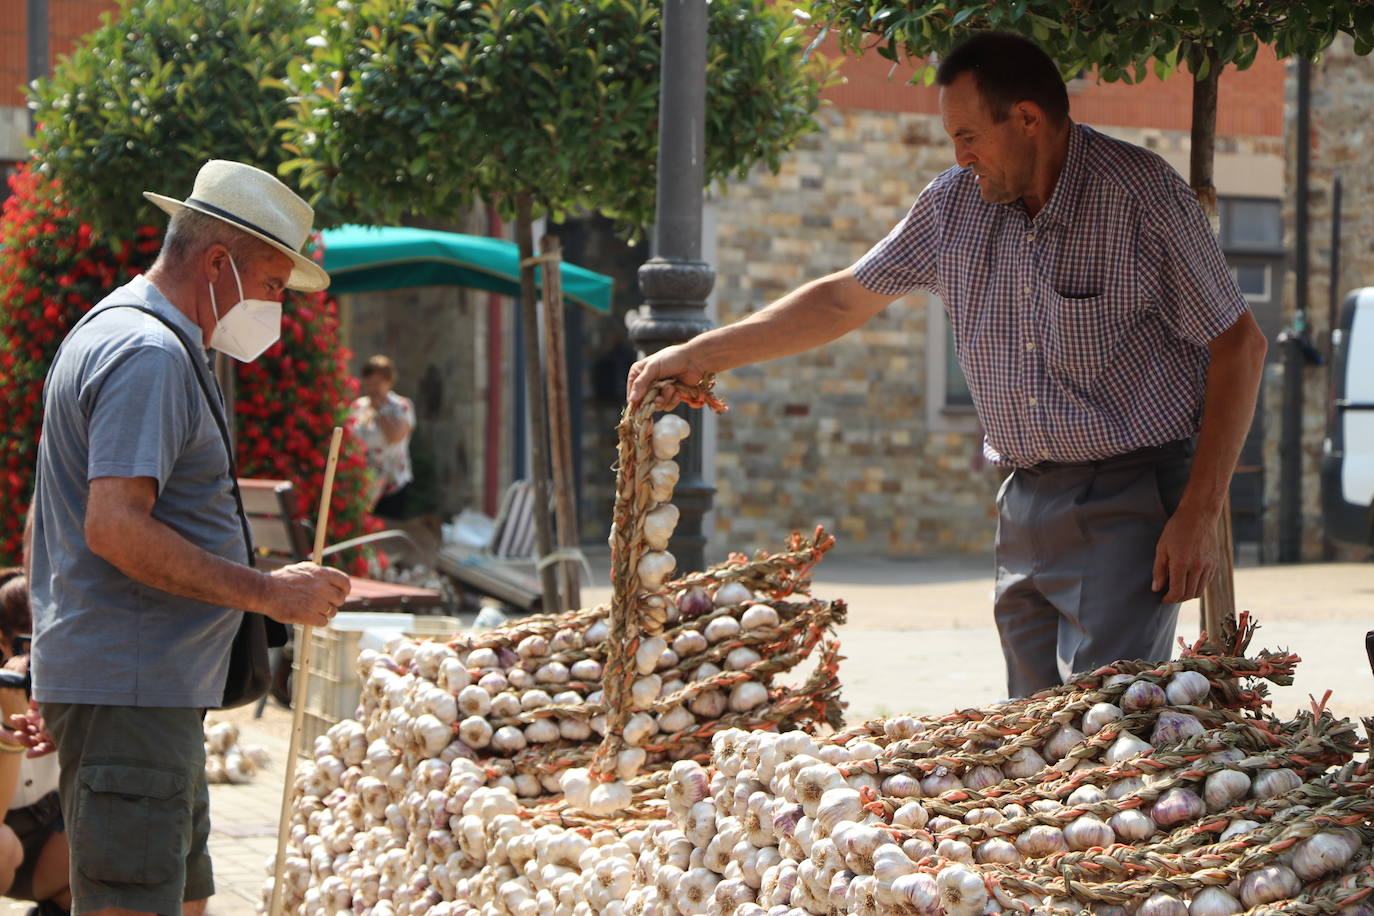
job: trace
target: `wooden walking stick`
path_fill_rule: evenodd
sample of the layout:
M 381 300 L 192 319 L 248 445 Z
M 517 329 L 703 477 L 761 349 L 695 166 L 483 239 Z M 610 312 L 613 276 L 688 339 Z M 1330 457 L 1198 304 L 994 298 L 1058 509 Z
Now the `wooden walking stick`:
M 297 661 L 293 691 L 293 720 L 286 766 L 279 819 L 277 846 L 269 911 L 270 916 L 280 916 L 282 903 L 282 886 L 288 825 L 296 763 L 303 731 L 305 702 L 312 642 L 312 626 L 307 624 L 300 627 L 296 657 Z M 332 434 L 319 506 L 312 559 L 317 566 L 322 563 L 331 496 L 343 428 L 335 426 Z

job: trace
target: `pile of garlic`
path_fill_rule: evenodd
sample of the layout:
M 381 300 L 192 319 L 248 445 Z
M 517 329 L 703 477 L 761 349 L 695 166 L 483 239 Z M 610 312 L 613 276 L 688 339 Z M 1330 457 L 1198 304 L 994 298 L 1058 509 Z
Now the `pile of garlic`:
M 1370 843 L 1374 777 L 1349 760 L 1360 745 L 1348 723 L 1318 713 L 1283 722 L 1237 714 L 1218 701 L 1244 697 L 1214 663 L 1183 660 L 1051 697 L 926 719 L 900 716 L 829 737 L 731 728 L 715 734 L 708 764 L 682 759 L 637 798 L 639 817 L 580 822 L 561 805 L 525 806 L 506 789 L 487 787 L 485 769 L 466 759 L 426 760 L 413 772 L 413 791 L 394 796 L 406 777 L 348 728 L 330 735 L 356 762 L 337 773 L 338 787 L 296 809 L 288 874 L 288 912 L 327 913 L 609 916 L 904 914 L 1073 913 L 1197 916 L 1243 912 L 1292 912 L 1297 895 L 1312 912 L 1370 913 L 1361 899 L 1373 885 Z
M 267 766 L 270 759 L 265 749 L 257 745 L 239 745 L 239 729 L 235 723 L 206 720 L 203 725 L 206 762 L 206 781 L 211 784 L 242 784 L 250 781 L 257 771 Z

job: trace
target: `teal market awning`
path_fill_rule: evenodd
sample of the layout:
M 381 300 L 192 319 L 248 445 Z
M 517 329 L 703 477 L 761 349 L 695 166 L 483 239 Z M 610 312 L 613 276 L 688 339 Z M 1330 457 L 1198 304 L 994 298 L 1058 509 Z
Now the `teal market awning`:
M 506 240 L 409 227 L 374 227 L 350 225 L 321 232 L 324 249 L 323 267 L 331 276 L 330 292 L 338 295 L 431 285 L 454 285 L 479 289 L 513 297 L 520 296 L 518 245 Z M 611 277 L 563 262 L 560 269 L 565 303 L 575 303 L 602 313 L 610 313 L 613 283 Z

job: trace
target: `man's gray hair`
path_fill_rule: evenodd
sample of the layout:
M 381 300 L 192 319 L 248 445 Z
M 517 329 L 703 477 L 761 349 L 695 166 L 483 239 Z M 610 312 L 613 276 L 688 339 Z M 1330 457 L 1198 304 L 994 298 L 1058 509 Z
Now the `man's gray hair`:
M 224 244 L 240 269 L 259 258 L 275 250 L 265 243 L 241 231 L 225 221 L 186 206 L 171 216 L 158 260 L 164 260 L 171 265 L 179 265 L 200 254 L 212 245 Z

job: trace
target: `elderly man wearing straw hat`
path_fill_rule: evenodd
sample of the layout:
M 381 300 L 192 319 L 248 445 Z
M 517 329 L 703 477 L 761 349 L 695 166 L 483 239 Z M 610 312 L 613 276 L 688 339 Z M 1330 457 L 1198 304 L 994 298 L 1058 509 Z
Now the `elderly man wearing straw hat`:
M 265 574 L 248 566 L 246 525 L 238 506 L 222 403 L 207 362 L 207 347 L 250 362 L 277 340 L 284 290 L 323 290 L 329 276 L 300 252 L 312 228 L 313 209 L 275 177 L 241 162 L 209 161 L 201 169 L 185 201 L 144 193 L 172 217 L 158 258 L 148 273 L 113 291 L 73 328 L 60 349 L 47 379 L 36 488 L 26 533 L 35 625 L 32 659 L 34 692 L 58 749 L 62 773 L 61 800 L 71 844 L 73 913 L 200 914 L 214 889 L 207 847 L 209 825 L 201 724 L 205 709 L 224 702 L 231 644 L 247 611 L 287 624 L 325 625 L 348 595 L 349 579 L 339 571 L 304 562 Z

